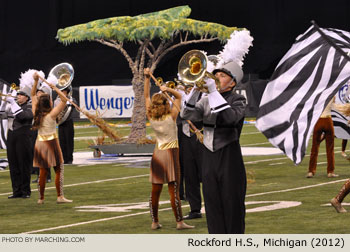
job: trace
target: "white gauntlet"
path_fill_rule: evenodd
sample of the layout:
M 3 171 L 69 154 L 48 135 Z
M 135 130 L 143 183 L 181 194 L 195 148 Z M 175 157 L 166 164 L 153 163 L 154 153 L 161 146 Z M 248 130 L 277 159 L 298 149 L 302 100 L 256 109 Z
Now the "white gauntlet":
M 216 113 L 228 108 L 230 108 L 230 105 L 228 105 L 227 101 L 223 98 L 219 92 L 217 91 L 216 86 L 215 80 L 211 79 L 209 79 L 204 86 L 206 86 L 207 87 L 209 92 L 208 97 L 209 105 L 211 109 L 212 113 Z

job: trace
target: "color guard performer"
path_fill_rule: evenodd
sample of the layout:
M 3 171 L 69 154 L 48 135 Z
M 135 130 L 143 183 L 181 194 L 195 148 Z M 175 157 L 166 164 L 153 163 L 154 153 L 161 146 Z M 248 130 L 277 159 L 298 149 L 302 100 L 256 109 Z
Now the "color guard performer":
M 37 97 L 37 84 L 39 80 L 39 76 L 36 72 L 33 76 L 35 81 L 31 93 L 34 118 L 33 129 L 38 131 L 38 135 L 35 146 L 34 155 L 34 166 L 40 167 L 39 186 L 39 196 L 38 204 L 44 204 L 44 195 L 47 173 L 49 168 L 54 166 L 55 174 L 55 182 L 57 194 L 57 203 L 69 203 L 73 201 L 65 198 L 63 194 L 63 189 L 64 169 L 63 158 L 56 131 L 56 119 L 58 115 L 64 108 L 66 104 L 66 100 L 64 96 L 61 97 L 62 102 L 57 107 L 53 108 L 52 100 L 49 95 L 43 94 Z M 56 86 L 51 84 L 50 87 L 54 90 L 59 91 Z
M 154 151 L 151 162 L 151 167 L 150 180 L 152 183 L 152 190 L 150 200 L 150 208 L 152 220 L 151 229 L 155 230 L 161 228 L 158 217 L 159 198 L 162 190 L 163 184 L 167 182 L 171 204 L 176 220 L 176 229 L 182 229 L 195 228 L 184 223 L 183 219 L 178 185 L 180 177 L 179 156 L 176 121 L 179 112 L 176 107 L 180 107 L 181 103 L 181 94 L 173 89 L 163 86 L 159 87 L 162 92 L 168 92 L 175 96 L 174 105 L 171 109 L 169 103 L 169 102 L 163 93 L 156 93 L 150 99 L 150 71 L 147 67 L 144 71 L 145 78 L 144 85 L 144 93 L 146 108 L 146 113 L 152 127 L 156 135 L 157 142 Z

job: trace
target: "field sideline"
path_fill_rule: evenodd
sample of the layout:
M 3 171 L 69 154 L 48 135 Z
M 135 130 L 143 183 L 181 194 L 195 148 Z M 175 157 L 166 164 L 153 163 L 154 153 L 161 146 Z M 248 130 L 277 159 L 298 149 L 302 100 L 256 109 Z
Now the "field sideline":
M 148 202 L 151 186 L 148 180 L 149 168 L 149 161 L 137 162 L 120 158 L 118 162 L 111 164 L 65 165 L 65 196 L 75 201 L 71 204 L 57 205 L 55 201 L 56 197 L 56 191 L 53 183 L 47 184 L 45 196 L 45 204 L 38 206 L 36 202 L 38 197 L 37 184 L 32 184 L 32 197 L 28 199 L 16 199 L 10 200 L 6 198 L 11 192 L 11 185 L 8 169 L 0 172 L 0 233 L 5 234 L 27 233 L 34 234 L 58 234 L 62 233 L 73 234 L 161 234 L 184 233 L 175 229 L 175 222 L 170 204 L 167 189 L 165 185 L 162 193 L 159 217 L 164 228 L 156 231 L 150 230 L 151 220 L 148 207 Z M 247 189 L 246 204 L 247 208 L 246 223 L 246 234 L 253 234 L 265 233 L 269 234 L 290 233 L 294 234 L 313 233 L 350 233 L 348 225 L 348 214 L 338 214 L 329 204 L 330 199 L 335 196 L 346 179 L 350 177 L 349 161 L 340 156 L 341 140 L 335 139 L 335 158 L 337 178 L 327 178 L 326 173 L 325 143 L 321 144 L 316 177 L 309 179 L 305 178 L 307 172 L 311 145 L 310 140 L 306 157 L 300 165 L 296 166 L 285 155 L 244 156 L 244 159 L 250 182 Z M 75 123 L 75 152 L 91 151 L 88 147 L 96 136 L 101 134 L 96 127 L 86 127 L 81 123 Z M 242 131 L 241 142 L 242 147 L 272 147 L 261 133 L 257 130 L 253 124 L 245 124 Z M 206 220 L 202 218 L 186 222 L 197 227 L 192 230 L 186 230 L 185 233 L 207 233 Z M 129 128 L 125 121 L 121 121 L 124 127 L 117 127 L 123 136 L 128 133 Z M 182 201 L 184 216 L 189 210 L 188 202 Z M 349 198 L 345 198 L 345 208 L 350 212 Z M 0 150 L 0 157 L 6 157 L 6 151 Z M 149 128 L 148 134 L 153 135 Z

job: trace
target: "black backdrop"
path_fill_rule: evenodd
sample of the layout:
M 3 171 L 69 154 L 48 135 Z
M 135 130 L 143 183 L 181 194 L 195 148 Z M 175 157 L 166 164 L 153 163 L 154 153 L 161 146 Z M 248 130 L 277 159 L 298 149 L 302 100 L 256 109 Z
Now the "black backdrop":
M 183 1 L 145 0 L 147 1 L 121 0 L 33 0 L 29 1 L 17 0 L 0 0 L 0 77 L 10 82 L 18 82 L 19 74 L 30 68 L 43 70 L 46 74 L 55 65 L 62 62 L 70 62 L 75 67 L 75 79 L 72 86 L 110 84 L 117 82 L 112 80 L 131 79 L 131 73 L 123 56 L 116 50 L 95 42 L 83 42 L 66 46 L 59 44 L 55 38 L 57 29 L 102 18 L 117 16 L 134 15 L 160 10 L 176 6 L 188 4 L 192 10 L 190 17 L 194 19 L 219 23 L 229 26 L 245 27 L 250 30 L 254 40 L 254 44 L 245 60 L 244 69 L 245 73 L 253 74 L 261 79 L 269 78 L 278 61 L 290 47 L 297 35 L 303 33 L 310 25 L 310 20 L 314 20 L 322 27 L 330 27 L 349 30 L 350 18 L 350 0 L 344 0 L 254 0 L 221 0 L 209 1 L 205 0 Z M 166 78 L 175 76 L 179 58 L 187 51 L 194 47 L 184 47 L 169 54 L 159 65 L 155 74 Z M 221 46 L 219 42 L 197 45 L 196 48 L 207 50 L 210 54 L 219 52 Z M 132 43 L 128 43 L 127 47 L 132 50 L 138 47 Z

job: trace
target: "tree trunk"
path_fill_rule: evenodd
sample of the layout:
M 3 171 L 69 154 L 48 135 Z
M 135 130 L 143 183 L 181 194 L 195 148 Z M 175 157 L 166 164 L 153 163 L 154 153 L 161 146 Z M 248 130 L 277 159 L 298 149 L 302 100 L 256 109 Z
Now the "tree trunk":
M 146 118 L 145 101 L 144 96 L 143 71 L 141 76 L 141 74 L 135 74 L 132 80 L 132 84 L 135 97 L 134 100 L 134 104 L 133 111 L 131 119 L 132 125 L 130 134 L 127 140 L 125 141 L 128 143 L 136 143 L 141 139 L 146 137 Z

